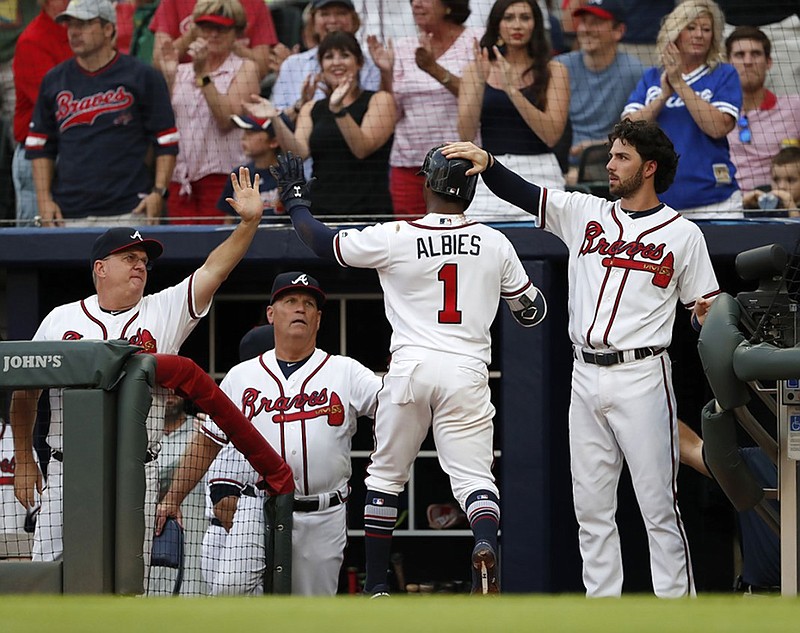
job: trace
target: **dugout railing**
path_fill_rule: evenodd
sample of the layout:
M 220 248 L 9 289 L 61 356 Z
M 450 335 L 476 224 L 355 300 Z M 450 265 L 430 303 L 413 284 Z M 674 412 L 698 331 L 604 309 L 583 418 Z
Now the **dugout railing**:
M 66 342 L 0 342 L 0 387 L 6 391 L 63 388 L 64 445 L 63 458 L 64 481 L 69 483 L 63 487 L 63 541 L 65 545 L 62 560 L 54 562 L 5 561 L 0 579 L 0 592 L 99 593 L 140 594 L 143 590 L 144 495 L 145 487 L 144 462 L 147 448 L 146 417 L 150 407 L 156 363 L 151 356 L 136 353 L 141 349 L 119 341 L 70 341 Z
M 265 571 L 265 593 L 291 593 L 292 474 L 287 465 L 204 371 L 187 358 L 140 353 L 142 348 L 121 341 L 68 341 L 60 342 L 0 342 L 0 389 L 7 392 L 61 388 L 63 413 L 63 553 L 57 562 L 25 561 L 4 561 L 0 578 L 0 593 L 42 593 L 138 595 L 144 593 L 146 521 L 146 487 L 145 464 L 148 460 L 147 420 L 153 400 L 153 388 L 158 384 L 198 403 L 214 420 L 262 477 L 271 496 L 265 505 L 269 528 L 265 536 L 269 562 Z

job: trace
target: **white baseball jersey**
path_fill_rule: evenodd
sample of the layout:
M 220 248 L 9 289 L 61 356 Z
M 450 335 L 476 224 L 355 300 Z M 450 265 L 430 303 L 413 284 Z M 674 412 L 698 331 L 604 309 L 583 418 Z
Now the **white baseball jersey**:
M 175 354 L 202 317 L 207 314 L 210 304 L 202 314 L 196 311 L 192 275 L 177 285 L 144 297 L 137 305 L 123 312 L 108 312 L 100 308 L 97 295 L 53 309 L 43 320 L 33 338 L 34 341 L 77 340 L 109 340 L 124 339 L 135 345 L 141 345 L 147 353 Z M 59 390 L 51 390 L 51 419 L 50 430 L 47 440 L 50 447 L 56 450 L 62 450 L 62 410 Z M 148 423 L 148 430 L 151 448 L 157 448 L 161 432 L 161 424 L 154 428 Z
M 703 235 L 697 226 L 666 206 L 628 215 L 614 202 L 587 195 L 542 189 L 538 199 L 539 225 L 562 239 L 569 248 L 569 331 L 576 350 L 572 379 L 569 432 L 574 501 L 583 563 L 583 582 L 590 597 L 620 596 L 624 577 L 616 517 L 616 491 L 624 460 L 628 464 L 640 509 L 648 532 L 654 593 L 661 597 L 677 597 L 695 594 L 688 543 L 677 503 L 678 442 L 677 417 L 670 362 L 664 349 L 670 344 L 677 300 L 690 308 L 699 297 L 714 297 L 719 291 Z M 604 366 L 586 360 L 583 351 L 610 350 L 630 352 L 621 363 Z M 650 354 L 637 359 L 630 351 L 650 347 Z
M 374 416 L 381 380 L 371 371 L 350 357 L 330 355 L 318 348 L 304 364 L 287 378 L 279 367 L 274 350 L 234 366 L 219 386 L 291 467 L 294 475 L 297 496 L 314 496 L 337 492 L 346 499 L 351 471 L 350 451 L 359 416 Z M 346 540 L 346 515 L 345 504 L 313 512 L 294 512 L 292 592 L 301 595 L 331 595 L 335 593 Z M 263 528 L 262 494 L 258 491 L 255 498 L 243 495 L 239 501 L 233 527 L 228 535 L 212 590 L 213 594 L 259 593 L 265 563 Z M 217 459 L 212 483 L 226 481 L 243 487 L 256 485 L 259 475 L 243 458 L 233 459 L 234 446 L 227 445 Z M 226 444 L 227 438 L 211 419 L 203 425 L 203 430 L 215 443 Z M 222 473 L 223 465 L 228 467 L 228 473 Z
M 666 348 L 671 341 L 677 299 L 690 308 L 699 297 L 708 298 L 720 293 L 703 235 L 697 226 L 666 206 L 648 215 L 644 212 L 630 216 L 620 209 L 620 203 L 582 194 L 542 189 L 539 211 L 539 225 L 563 240 L 569 249 L 569 335 L 576 346 L 588 349 L 631 350 L 648 346 Z
M 136 306 L 119 314 L 101 310 L 96 294 L 83 300 L 57 307 L 45 317 L 33 338 L 37 341 L 56 340 L 107 340 L 124 339 L 133 344 L 142 346 L 146 352 L 175 354 L 210 306 L 202 313 L 197 312 L 192 275 L 177 285 L 144 297 Z M 33 556 L 34 560 L 57 560 L 62 553 L 62 468 L 59 462 L 51 461 L 35 533 Z M 147 423 L 149 449 L 156 455 L 160 447 L 163 424 L 165 390 L 156 387 Z M 63 451 L 63 408 L 61 402 L 61 390 L 52 389 L 50 393 L 51 421 L 47 442 L 52 449 Z M 152 461 L 146 465 L 147 494 L 146 505 L 146 534 L 151 535 L 158 485 L 158 471 L 156 462 Z M 149 562 L 150 538 L 145 540 L 145 579 Z
M 334 251 L 338 262 L 343 266 L 377 269 L 384 294 L 386 316 L 392 328 L 391 352 L 408 345 L 472 356 L 488 364 L 490 360 L 490 326 L 496 314 L 500 298 L 515 299 L 523 295 L 532 285 L 510 241 L 500 232 L 485 225 L 467 220 L 464 215 L 447 215 L 430 213 L 418 220 L 382 223 L 359 230 L 342 230 L 334 237 Z

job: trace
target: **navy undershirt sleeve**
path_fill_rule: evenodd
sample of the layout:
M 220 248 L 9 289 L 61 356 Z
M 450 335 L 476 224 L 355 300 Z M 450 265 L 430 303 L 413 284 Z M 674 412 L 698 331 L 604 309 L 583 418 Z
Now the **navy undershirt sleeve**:
M 486 185 L 497 196 L 531 214 L 538 215 L 539 202 L 542 190 L 539 186 L 529 182 L 505 167 L 495 159 L 493 165 L 481 174 Z
M 292 208 L 290 215 L 294 228 L 300 239 L 320 257 L 335 260 L 333 245 L 334 236 L 339 232 L 329 228 L 311 215 L 310 208 L 303 206 L 296 206 Z

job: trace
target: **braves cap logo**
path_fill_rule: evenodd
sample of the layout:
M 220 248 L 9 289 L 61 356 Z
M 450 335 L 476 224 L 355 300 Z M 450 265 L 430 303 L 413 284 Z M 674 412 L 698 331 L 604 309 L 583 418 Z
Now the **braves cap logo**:
M 130 234 L 130 239 L 136 239 L 140 241 L 143 241 L 143 239 L 139 231 L 137 229 L 131 236 Z
M 309 282 L 306 274 L 302 274 L 299 276 L 290 283 L 295 284 L 302 284 L 308 287 L 309 283 Z

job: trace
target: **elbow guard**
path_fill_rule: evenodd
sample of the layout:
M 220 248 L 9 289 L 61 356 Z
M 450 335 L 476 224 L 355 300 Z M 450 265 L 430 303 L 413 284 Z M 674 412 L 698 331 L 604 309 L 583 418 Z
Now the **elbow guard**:
M 547 312 L 547 304 L 544 296 L 536 287 L 533 286 L 518 298 L 509 300 L 507 302 L 514 318 L 518 323 L 524 327 L 532 327 L 537 325 L 543 321 Z

